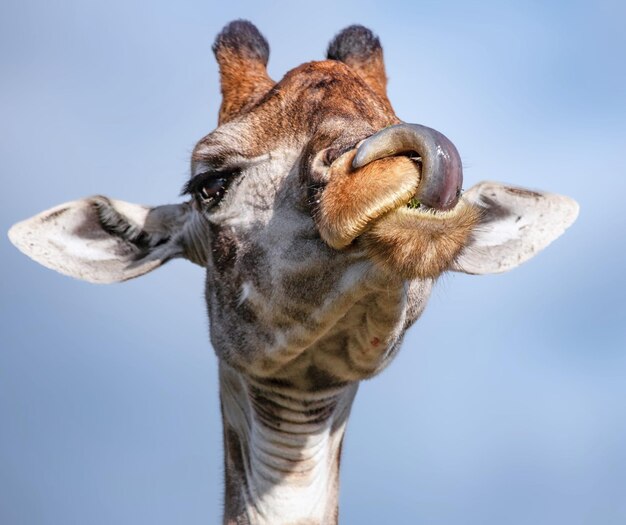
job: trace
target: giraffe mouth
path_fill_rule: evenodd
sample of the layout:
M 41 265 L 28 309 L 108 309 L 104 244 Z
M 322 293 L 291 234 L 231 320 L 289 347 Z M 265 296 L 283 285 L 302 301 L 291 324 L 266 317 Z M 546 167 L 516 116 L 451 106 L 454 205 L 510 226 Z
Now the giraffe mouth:
M 389 272 L 407 279 L 422 278 L 434 278 L 449 268 L 466 243 L 480 216 L 480 209 L 462 198 L 456 197 L 454 206 L 443 209 L 425 204 L 421 198 L 420 187 L 423 177 L 422 163 L 414 157 L 401 155 L 377 159 L 357 169 L 352 168 L 357 151 L 350 150 L 337 159 L 330 167 L 329 181 L 321 195 L 316 220 L 322 239 L 333 248 L 342 250 L 352 245 L 364 248 L 369 258 Z
M 317 217 L 318 228 L 323 239 L 332 247 L 338 249 L 346 248 L 356 239 L 370 229 L 375 222 L 390 213 L 400 213 L 407 220 L 411 218 L 416 221 L 438 217 L 445 217 L 454 212 L 455 207 L 450 210 L 440 209 L 430 206 L 423 202 L 419 191 L 422 178 L 422 160 L 414 156 L 395 156 L 376 159 L 357 169 L 352 167 L 357 155 L 357 150 L 352 149 L 341 156 L 330 166 L 329 182 L 321 195 Z
M 416 124 L 400 123 L 383 129 L 362 141 L 355 149 L 342 154 L 330 167 L 329 182 L 320 201 L 321 218 L 318 222 L 322 238 L 333 247 L 340 249 L 345 247 L 366 231 L 371 223 L 389 212 L 402 208 L 405 222 L 410 216 L 417 220 L 427 218 L 431 220 L 442 212 L 454 212 L 459 202 L 463 177 L 460 157 L 455 147 L 449 139 L 434 129 Z
M 352 163 L 353 168 L 360 168 L 375 160 L 399 154 L 415 154 L 420 158 L 421 172 L 421 178 L 418 188 L 418 196 L 419 203 L 436 210 L 449 210 L 455 207 L 460 197 L 463 179 L 461 159 L 455 146 L 446 136 L 431 128 L 417 124 L 400 123 L 383 129 L 364 140 L 358 147 Z

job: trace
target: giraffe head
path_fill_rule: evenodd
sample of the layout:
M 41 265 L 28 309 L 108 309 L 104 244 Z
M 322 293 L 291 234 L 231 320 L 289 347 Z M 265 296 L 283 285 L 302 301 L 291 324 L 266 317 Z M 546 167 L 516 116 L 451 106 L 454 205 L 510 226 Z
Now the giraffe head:
M 443 134 L 422 125 L 403 123 L 395 114 L 386 95 L 386 77 L 379 40 L 360 25 L 347 28 L 330 43 L 327 61 L 304 63 L 275 83 L 265 71 L 270 48 L 253 24 L 237 20 L 224 28 L 213 47 L 219 66 L 223 98 L 219 114 L 219 126 L 198 142 L 192 153 L 190 178 L 184 187 L 185 203 L 148 207 L 97 196 L 60 205 L 14 226 L 8 236 L 21 251 L 46 266 L 76 278 L 101 283 L 122 281 L 143 275 L 173 258 L 185 258 L 206 268 L 206 293 L 213 343 L 224 371 L 222 389 L 228 474 L 244 476 L 242 463 L 253 461 L 232 444 L 250 439 L 236 413 L 245 403 L 233 401 L 243 389 L 250 394 L 249 408 L 261 420 L 283 417 L 275 402 L 269 403 L 267 389 L 288 388 L 295 400 L 300 392 L 331 392 L 381 371 L 395 353 L 404 332 L 423 310 L 433 282 L 446 270 L 478 274 L 507 271 L 527 260 L 559 236 L 576 219 L 578 204 L 565 197 L 485 181 L 462 193 L 462 167 L 456 148 Z M 315 413 L 315 423 L 341 420 L 334 407 L 325 419 Z M 229 514 L 239 515 L 235 501 Z

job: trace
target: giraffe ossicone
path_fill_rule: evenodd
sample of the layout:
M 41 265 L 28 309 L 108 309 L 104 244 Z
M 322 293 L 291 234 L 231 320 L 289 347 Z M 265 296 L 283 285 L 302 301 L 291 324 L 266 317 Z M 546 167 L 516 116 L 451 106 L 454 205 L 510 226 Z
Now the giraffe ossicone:
M 361 26 L 347 27 L 330 43 L 327 60 L 302 64 L 275 83 L 265 71 L 270 47 L 254 25 L 238 20 L 224 27 L 212 46 L 220 68 L 222 99 L 218 127 L 198 142 L 192 154 L 190 178 L 183 191 L 189 197 L 181 204 L 147 207 L 98 196 L 63 204 L 13 226 L 8 237 L 21 251 L 45 266 L 76 278 L 101 283 L 124 281 L 153 270 L 172 258 L 184 258 L 206 268 L 206 292 L 212 344 L 218 357 L 225 460 L 225 524 L 337 523 L 340 447 L 359 382 L 380 372 L 395 356 L 405 332 L 422 313 L 436 278 L 447 270 L 478 274 L 507 271 L 526 261 L 563 233 L 576 219 L 578 206 L 571 198 L 485 181 L 460 194 L 462 175 L 458 153 L 448 138 L 429 128 L 400 122 L 387 98 L 383 52 L 377 37 Z

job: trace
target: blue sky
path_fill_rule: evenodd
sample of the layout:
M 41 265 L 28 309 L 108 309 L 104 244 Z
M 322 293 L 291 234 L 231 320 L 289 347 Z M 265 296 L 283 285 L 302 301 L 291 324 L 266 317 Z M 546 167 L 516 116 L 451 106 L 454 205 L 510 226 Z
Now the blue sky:
M 451 275 L 442 278 L 423 317 L 408 334 L 398 359 L 382 375 L 361 386 L 347 432 L 342 477 L 341 514 L 343 523 L 512 524 L 623 524 L 626 520 L 626 244 L 623 196 L 626 191 L 626 38 L 623 2 L 485 2 L 477 5 L 454 2 L 272 2 L 143 2 L 13 1 L 0 6 L 0 158 L 3 189 L 0 226 L 5 233 L 12 223 L 59 203 L 97 193 L 144 204 L 174 203 L 187 174 L 189 154 L 196 140 L 215 127 L 219 99 L 217 69 L 209 48 L 220 27 L 234 18 L 252 19 L 271 42 L 270 73 L 275 79 L 303 61 L 322 58 L 330 37 L 350 23 L 366 24 L 380 36 L 385 50 L 390 97 L 400 118 L 440 129 L 455 142 L 464 160 L 466 186 L 488 178 L 570 195 L 582 205 L 578 223 L 544 253 L 510 274 L 482 277 Z M 57 275 L 24 258 L 4 237 L 0 249 L 4 279 L 0 280 L 0 524 L 218 523 L 221 512 L 222 490 L 221 439 L 215 358 L 210 347 L 202 289 L 203 271 L 178 261 L 144 277 L 120 285 L 94 286 Z

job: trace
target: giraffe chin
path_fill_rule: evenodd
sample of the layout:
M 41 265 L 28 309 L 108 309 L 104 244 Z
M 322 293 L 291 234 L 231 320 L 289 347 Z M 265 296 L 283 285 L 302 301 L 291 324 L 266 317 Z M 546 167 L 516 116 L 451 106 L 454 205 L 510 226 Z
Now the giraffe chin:
M 462 198 L 453 209 L 448 211 L 441 211 L 424 208 L 412 209 L 406 206 L 399 207 L 376 220 L 369 227 L 356 241 L 360 247 L 364 248 L 375 264 L 385 271 L 400 276 L 404 279 L 435 278 L 448 269 L 468 243 L 472 232 L 480 220 L 480 209 Z

